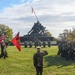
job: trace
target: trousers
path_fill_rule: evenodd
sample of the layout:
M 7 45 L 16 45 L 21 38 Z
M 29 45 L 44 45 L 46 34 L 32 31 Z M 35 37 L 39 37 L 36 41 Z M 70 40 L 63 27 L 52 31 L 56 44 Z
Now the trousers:
M 43 70 L 43 66 L 39 66 L 41 67 L 36 67 L 36 75 L 42 75 Z

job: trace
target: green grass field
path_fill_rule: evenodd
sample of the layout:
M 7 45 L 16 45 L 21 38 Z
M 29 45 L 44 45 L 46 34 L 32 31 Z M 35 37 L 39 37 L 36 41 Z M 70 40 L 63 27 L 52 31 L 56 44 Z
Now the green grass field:
M 26 48 L 22 47 L 22 51 L 20 52 L 17 50 L 15 46 L 8 46 L 7 50 L 8 54 L 9 57 L 5 59 L 3 58 L 0 59 L 0 75 L 36 75 L 35 69 L 33 65 L 33 54 L 36 52 L 36 48 L 32 47 L 34 48 Z M 57 55 L 58 47 L 56 46 L 51 46 L 50 48 L 46 47 L 47 48 L 42 48 L 42 50 L 47 50 L 49 54 L 48 55 L 44 57 L 44 64 L 43 75 L 75 75 L 75 61 L 70 60 L 66 61 L 66 59 L 61 57 Z

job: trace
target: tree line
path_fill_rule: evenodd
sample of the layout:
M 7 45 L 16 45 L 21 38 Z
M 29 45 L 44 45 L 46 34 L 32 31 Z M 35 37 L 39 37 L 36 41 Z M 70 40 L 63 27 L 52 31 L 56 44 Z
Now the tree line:
M 0 24 L 0 38 L 2 34 L 2 32 L 4 32 L 5 42 L 7 42 L 8 44 L 9 40 L 10 42 L 13 37 L 13 32 L 11 28 L 10 27 L 3 24 Z
M 63 33 L 60 33 L 59 36 L 60 41 L 61 40 L 74 41 L 75 41 L 75 27 L 71 30 L 72 29 L 67 30 L 69 29 L 65 29 L 64 28 Z

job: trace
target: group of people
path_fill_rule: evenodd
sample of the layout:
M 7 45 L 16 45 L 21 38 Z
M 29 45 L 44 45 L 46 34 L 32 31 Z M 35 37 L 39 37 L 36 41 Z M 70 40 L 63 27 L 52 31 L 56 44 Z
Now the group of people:
M 1 49 L 0 50 L 1 50 L 0 54 L 1 52 L 0 57 L 1 59 L 3 56 L 4 60 L 7 56 L 8 57 L 6 50 L 6 46 L 7 47 L 5 42 L 3 40 L 0 44 Z
M 28 41 L 30 42 L 25 41 L 24 43 L 24 47 L 27 48 L 28 47 L 32 48 L 32 46 L 35 46 L 35 48 L 38 46 L 42 47 L 41 46 L 45 48 L 46 46 L 50 47 L 51 45 L 51 41 L 46 41 L 48 42 L 44 41 L 34 41 L 36 42 Z
M 75 58 L 75 42 L 74 41 L 70 42 L 72 41 L 60 41 L 58 46 L 58 50 L 59 49 L 57 54 L 65 58 L 66 58 L 66 60 L 72 59 L 73 61 Z
M 63 57 L 64 59 L 65 57 L 67 61 L 68 60 L 71 58 L 73 61 L 75 58 L 75 42 L 65 41 L 60 41 L 58 45 L 58 49 L 59 49 L 57 54 Z M 41 45 L 40 44 L 36 44 L 36 46 L 35 46 L 37 50 L 37 51 L 33 56 L 33 63 L 36 70 L 36 75 L 42 75 L 43 69 L 43 56 L 47 55 L 49 53 L 45 50 L 41 51 Z M 8 57 L 6 50 L 6 46 L 7 47 L 5 42 L 3 40 L 0 44 L 1 50 L 0 58 L 3 57 L 4 58 Z M 50 41 L 48 44 L 49 48 L 50 46 Z M 31 42 L 30 42 L 31 44 L 33 43 Z M 32 45 L 29 46 L 32 47 Z M 25 47 L 26 47 L 26 46 L 25 45 Z

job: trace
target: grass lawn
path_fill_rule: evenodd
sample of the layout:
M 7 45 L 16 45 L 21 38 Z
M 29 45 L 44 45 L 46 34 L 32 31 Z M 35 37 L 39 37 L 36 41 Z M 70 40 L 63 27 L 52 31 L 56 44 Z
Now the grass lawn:
M 17 50 L 15 46 L 8 46 L 7 50 L 8 54 L 9 57 L 5 59 L 4 58 L 0 58 L 0 75 L 36 75 L 35 69 L 33 65 L 33 54 L 36 52 L 36 48 L 32 47 L 34 48 L 26 48 L 22 47 L 22 51 L 20 52 Z M 66 59 L 61 57 L 57 55 L 58 47 L 56 46 L 51 46 L 50 48 L 46 47 L 47 48 L 42 48 L 42 50 L 47 50 L 49 54 L 48 55 L 44 57 L 44 66 L 43 75 L 75 75 L 75 61 L 70 60 L 66 61 Z

